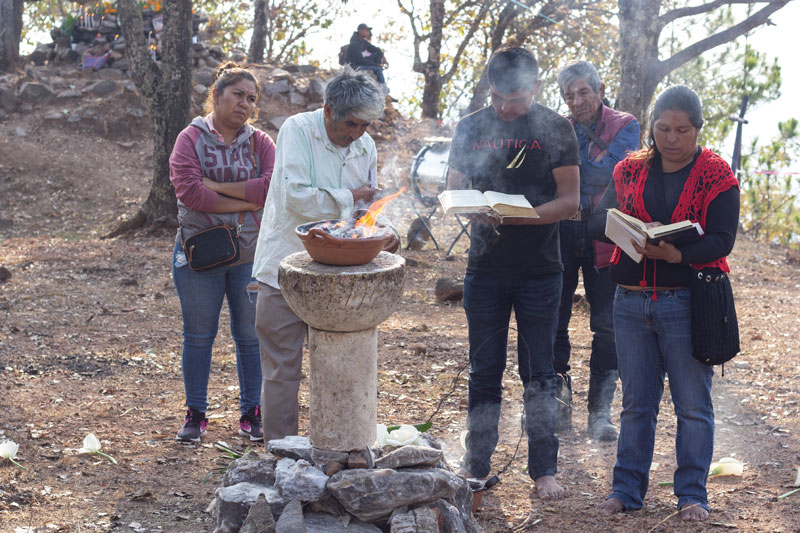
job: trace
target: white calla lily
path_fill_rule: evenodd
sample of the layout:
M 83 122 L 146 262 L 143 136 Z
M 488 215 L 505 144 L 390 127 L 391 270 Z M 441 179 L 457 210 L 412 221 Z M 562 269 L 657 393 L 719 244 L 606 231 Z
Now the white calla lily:
M 377 426 L 377 431 L 376 444 L 382 447 L 386 445 L 386 440 L 388 436 L 387 426 L 379 423 Z
M 0 443 L 0 459 L 6 459 L 23 469 L 27 469 L 21 465 L 15 460 L 17 453 L 19 449 L 19 445 L 13 441 L 9 440 Z
M 401 425 L 399 428 L 389 432 L 386 438 L 386 444 L 393 446 L 419 445 L 420 443 L 419 439 L 421 434 L 413 425 Z
M 797 472 L 796 478 L 794 484 L 795 487 L 800 487 L 800 467 L 798 467 Z
M 98 438 L 92 433 L 90 433 L 84 438 L 83 443 L 83 447 L 80 451 L 83 453 L 89 453 L 93 454 L 97 452 L 101 449 L 101 444 Z
M 711 464 L 710 467 L 709 477 L 714 476 L 741 476 L 743 473 L 744 464 L 732 457 L 725 457 L 716 462 Z
M 19 445 L 13 441 L 7 440 L 7 441 L 0 443 L 0 458 L 8 459 L 11 460 L 15 458 L 19 448 Z
M 101 456 L 106 458 L 113 464 L 117 464 L 116 459 L 101 451 L 101 445 L 100 441 L 93 433 L 89 433 L 83 440 L 83 447 L 77 453 L 87 453 Z

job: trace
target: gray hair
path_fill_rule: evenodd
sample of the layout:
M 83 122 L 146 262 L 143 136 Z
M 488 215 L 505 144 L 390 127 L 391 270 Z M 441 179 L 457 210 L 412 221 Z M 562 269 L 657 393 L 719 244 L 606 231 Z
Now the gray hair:
M 351 66 L 345 66 L 326 86 L 324 97 L 324 101 L 330 108 L 332 115 L 332 119 L 336 121 L 343 120 L 350 116 L 370 122 L 380 118 L 384 110 L 385 100 L 383 92 L 374 79 L 364 71 L 355 71 Z
M 585 79 L 594 92 L 598 92 L 600 87 L 601 82 L 597 70 L 590 62 L 581 60 L 576 60 L 571 62 L 565 67 L 559 71 L 557 78 L 558 85 L 562 96 L 563 97 L 567 89 L 575 82 L 580 79 Z

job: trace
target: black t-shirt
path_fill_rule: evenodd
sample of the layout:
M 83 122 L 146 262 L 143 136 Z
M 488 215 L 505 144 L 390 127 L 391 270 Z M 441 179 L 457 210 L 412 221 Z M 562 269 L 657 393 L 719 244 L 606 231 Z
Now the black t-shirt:
M 555 168 L 580 164 L 576 135 L 570 122 L 550 109 L 534 103 L 526 116 L 507 122 L 500 119 L 492 107 L 486 107 L 463 118 L 458 124 L 451 146 L 449 165 L 454 169 L 470 177 L 471 188 L 483 191 L 491 190 L 511 194 L 523 194 L 534 207 L 556 199 L 556 184 L 551 170 Z M 557 223 L 542 225 L 524 225 L 492 226 L 484 224 L 472 224 L 467 273 L 538 276 L 562 271 Z

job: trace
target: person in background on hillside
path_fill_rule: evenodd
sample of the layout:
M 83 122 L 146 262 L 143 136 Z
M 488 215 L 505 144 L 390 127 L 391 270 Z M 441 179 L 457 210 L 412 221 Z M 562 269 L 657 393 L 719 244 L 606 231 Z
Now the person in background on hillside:
M 605 87 L 593 65 L 586 61 L 573 61 L 558 73 L 559 88 L 570 112 L 569 118 L 577 135 L 580 157 L 580 209 L 573 217 L 559 223 L 561 259 L 564 266 L 561 298 L 554 351 L 554 369 L 557 375 L 558 418 L 556 432 L 572 429 L 571 409 L 572 388 L 569 363 L 571 348 L 568 331 L 578 279 L 578 271 L 582 271 L 585 294 L 590 307 L 590 328 L 593 333 L 591 353 L 588 398 L 588 434 L 591 439 L 602 441 L 617 441 L 617 431 L 611 420 L 610 408 L 618 378 L 612 311 L 615 286 L 609 277 L 609 266 L 613 245 L 594 240 L 588 234 L 589 215 L 597 204 L 611 181 L 614 166 L 630 152 L 639 148 L 640 125 L 633 115 L 612 109 L 603 104 Z
M 574 130 L 567 119 L 532 101 L 540 86 L 536 58 L 524 48 L 502 48 L 493 53 L 486 67 L 491 91 L 491 105 L 462 118 L 455 131 L 449 159 L 448 189 L 473 189 L 525 195 L 541 218 L 507 218 L 472 217 L 471 238 L 463 301 L 468 327 L 470 364 L 466 451 L 461 464 L 464 475 L 483 478 L 491 472 L 491 457 L 497 444 L 502 394 L 502 380 L 506 364 L 509 322 L 512 309 L 516 317 L 518 342 L 518 369 L 524 389 L 523 423 L 528 439 L 528 472 L 541 499 L 561 499 L 565 492 L 555 479 L 559 442 L 554 432 L 556 419 L 556 378 L 553 368 L 553 350 L 562 279 L 557 222 L 573 215 L 579 206 L 579 154 Z
M 256 327 L 261 353 L 263 422 L 265 441 L 298 434 L 298 395 L 301 377 L 302 348 L 308 327 L 291 309 L 282 296 L 278 282 L 279 263 L 287 256 L 304 249 L 294 230 L 299 225 L 318 220 L 348 218 L 356 206 L 367 207 L 377 194 L 377 152 L 374 141 L 366 132 L 367 127 L 383 114 L 385 97 L 370 75 L 346 67 L 326 85 L 323 109 L 294 115 L 285 121 L 278 134 L 274 179 L 265 207 L 264 223 L 260 230 L 252 272 L 258 283 Z M 394 238 L 387 247 L 388 251 L 395 251 L 400 242 Z
M 372 28 L 361 22 L 351 37 L 346 56 L 346 63 L 350 65 L 357 70 L 368 70 L 375 74 L 376 78 L 382 89 L 384 95 L 388 95 L 388 89 L 383 72 L 389 65 L 381 49 L 371 44 L 372 35 L 371 30 Z
M 260 408 L 261 373 L 258 342 L 255 331 L 255 301 L 248 293 L 256 241 L 274 164 L 275 146 L 269 136 L 248 124 L 256 117 L 260 86 L 252 73 L 230 61 L 218 67 L 216 80 L 209 91 L 205 106 L 206 117 L 196 117 L 179 135 L 170 158 L 170 177 L 177 195 L 179 228 L 172 258 L 172 274 L 180 301 L 183 320 L 182 366 L 187 412 L 183 426 L 177 434 L 177 440 L 197 442 L 206 431 L 207 390 L 214 342 L 217 332 L 223 298 L 227 298 L 231 332 L 236 348 L 240 412 L 239 433 L 255 441 L 263 439 Z M 182 244 L 183 240 L 202 230 L 223 224 L 234 228 L 240 224 L 240 257 L 237 262 L 203 271 L 190 270 Z
M 646 222 L 672 223 L 688 219 L 700 223 L 705 233 L 701 239 L 676 247 L 664 241 L 634 248 L 645 256 L 639 264 L 616 247 L 611 259 L 610 276 L 617 285 L 613 312 L 623 405 L 612 493 L 598 508 L 603 514 L 640 509 L 646 494 L 653 454 L 658 411 L 667 374 L 677 420 L 676 450 L 677 468 L 674 473 L 674 492 L 678 499 L 678 507 L 683 520 L 706 520 L 709 511 L 706 481 L 714 448 L 714 415 L 711 393 L 713 368 L 692 357 L 690 277 L 700 269 L 713 266 L 729 273 L 726 257 L 734 246 L 739 214 L 739 185 L 727 162 L 707 148 L 698 146 L 698 136 L 703 123 L 701 102 L 696 92 L 679 84 L 662 91 L 654 105 L 646 148 L 631 154 L 614 168 L 613 182 L 590 218 L 589 227 L 592 237 L 603 241 L 607 208 L 615 208 Z

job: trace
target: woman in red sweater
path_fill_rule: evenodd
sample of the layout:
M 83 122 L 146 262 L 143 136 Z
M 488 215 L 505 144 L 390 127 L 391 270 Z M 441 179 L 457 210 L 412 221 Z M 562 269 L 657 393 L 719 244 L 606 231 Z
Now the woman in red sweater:
M 623 404 L 612 494 L 599 507 L 600 512 L 613 513 L 641 508 L 647 489 L 654 447 L 657 416 L 667 374 L 677 420 L 676 450 L 677 468 L 674 473 L 674 491 L 684 520 L 706 520 L 709 511 L 706 480 L 713 453 L 714 415 L 711 394 L 713 368 L 692 358 L 689 278 L 697 270 L 710 265 L 729 272 L 726 257 L 732 249 L 738 224 L 739 202 L 738 184 L 728 164 L 711 150 L 698 146 L 698 135 L 703 124 L 701 103 L 696 93 L 686 86 L 672 86 L 660 94 L 656 101 L 651 121 L 648 148 L 631 154 L 615 167 L 613 183 L 590 219 L 590 232 L 595 239 L 608 241 L 604 235 L 606 208 L 614 207 L 643 221 L 667 224 L 687 219 L 701 223 L 705 235 L 699 240 L 677 246 L 664 242 L 635 248 L 645 256 L 639 264 L 617 247 L 612 257 L 611 278 L 617 285 L 613 312 Z

